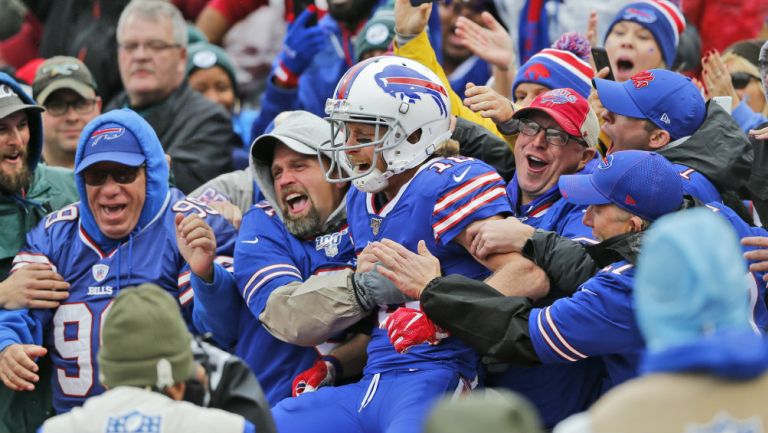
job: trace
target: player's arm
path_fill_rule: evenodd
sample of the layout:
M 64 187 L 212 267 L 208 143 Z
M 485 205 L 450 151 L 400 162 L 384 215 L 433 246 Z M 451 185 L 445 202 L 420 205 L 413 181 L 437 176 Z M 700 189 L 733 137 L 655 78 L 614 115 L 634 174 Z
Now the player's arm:
M 485 282 L 506 296 L 522 296 L 534 299 L 539 299 L 547 295 L 549 291 L 549 280 L 545 272 L 538 266 L 518 252 L 514 251 L 506 252 L 496 252 L 480 256 L 478 247 L 473 248 L 473 234 L 478 226 L 491 223 L 495 221 L 505 222 L 501 216 L 494 216 L 474 222 L 456 237 L 455 241 L 464 247 L 480 262 L 494 272 Z

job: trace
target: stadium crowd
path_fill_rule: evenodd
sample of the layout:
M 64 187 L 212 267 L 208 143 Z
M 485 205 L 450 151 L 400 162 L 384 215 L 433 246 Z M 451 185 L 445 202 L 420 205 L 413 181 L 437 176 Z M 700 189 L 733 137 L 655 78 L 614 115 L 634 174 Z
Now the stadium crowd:
M 347 433 L 558 432 L 768 432 L 768 410 L 762 399 L 768 392 L 768 230 L 768 4 L 763 0 L 724 2 L 713 0 L 291 0 L 272 2 L 261 0 L 0 0 L 0 432 L 343 432 Z

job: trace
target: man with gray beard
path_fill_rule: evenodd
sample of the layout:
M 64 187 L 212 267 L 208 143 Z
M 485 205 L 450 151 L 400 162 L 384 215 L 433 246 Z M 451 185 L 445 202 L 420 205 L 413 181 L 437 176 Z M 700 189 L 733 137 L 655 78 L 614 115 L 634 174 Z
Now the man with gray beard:
M 44 109 L 35 104 L 34 100 L 23 91 L 15 80 L 6 74 L 0 73 L 0 228 L 0 308 L 10 309 L 25 308 L 55 308 L 61 300 L 67 299 L 69 286 L 58 273 L 45 264 L 34 264 L 10 274 L 11 262 L 24 243 L 26 233 L 40 221 L 46 214 L 78 200 L 72 170 L 48 167 L 40 163 L 43 144 L 43 131 L 41 113 Z M 29 393 L 14 393 L 4 387 L 0 388 L 0 431 L 33 432 L 50 413 L 50 380 L 40 380 L 44 385 Z M 43 361 L 39 375 L 50 375 L 50 365 Z

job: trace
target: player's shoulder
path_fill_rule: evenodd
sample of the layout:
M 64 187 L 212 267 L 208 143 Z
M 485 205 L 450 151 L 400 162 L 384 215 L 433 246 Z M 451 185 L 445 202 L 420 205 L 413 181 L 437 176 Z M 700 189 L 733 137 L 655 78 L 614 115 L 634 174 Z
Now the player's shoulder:
M 425 167 L 420 172 L 418 178 L 433 191 L 441 185 L 445 188 L 451 188 L 456 186 L 474 182 L 495 183 L 504 184 L 503 180 L 494 168 L 482 161 L 474 158 L 461 156 L 450 156 L 452 157 L 436 158 L 425 163 Z

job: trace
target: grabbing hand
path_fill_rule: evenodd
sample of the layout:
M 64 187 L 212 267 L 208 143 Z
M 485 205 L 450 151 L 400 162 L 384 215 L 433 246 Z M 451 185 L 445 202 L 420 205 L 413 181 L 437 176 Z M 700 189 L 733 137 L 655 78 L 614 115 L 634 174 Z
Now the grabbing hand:
M 505 219 L 489 220 L 480 222 L 469 226 L 467 230 L 467 235 L 471 241 L 471 245 L 469 251 L 473 256 L 481 260 L 485 260 L 489 255 L 498 253 L 521 252 L 526 242 L 532 235 L 535 230 L 533 227 L 524 224 L 515 218 L 511 217 Z
M 196 214 L 192 214 L 186 217 L 178 212 L 175 217 L 177 246 L 182 256 L 189 265 L 192 272 L 206 282 L 211 282 L 213 278 L 213 265 L 216 253 L 216 240 L 215 235 L 211 227 Z
M 49 264 L 33 263 L 22 267 L 10 274 L 8 278 L 0 283 L 0 307 L 7 309 L 36 308 L 57 308 L 60 302 L 68 298 L 70 285 L 57 272 L 53 271 Z
M 420 344 L 427 343 L 433 345 L 439 344 L 442 339 L 446 338 L 450 335 L 431 321 L 423 311 L 404 307 L 400 307 L 395 312 L 391 314 L 381 323 L 380 328 L 386 330 L 389 338 L 394 347 L 397 352 L 402 354 L 407 352 L 412 347 Z
M 750 237 L 741 238 L 741 244 L 750 247 L 756 247 L 756 249 L 743 253 L 745 259 L 750 262 L 749 269 L 752 272 L 764 272 L 763 280 L 768 281 L 768 237 L 764 236 L 754 236 Z
M 238 231 L 242 221 L 242 210 L 237 206 L 227 201 L 216 201 L 208 203 L 208 206 L 219 212 L 227 221 L 234 226 Z
M 378 269 L 379 273 L 391 281 L 407 298 L 419 299 L 422 292 L 429 282 L 441 276 L 440 261 L 430 253 L 423 240 L 419 241 L 417 248 L 418 254 L 414 253 L 401 245 L 389 239 L 384 240 L 373 244 L 372 252 L 376 258 L 383 266 Z
M 309 369 L 302 372 L 295 377 L 292 384 L 292 396 L 295 397 L 305 392 L 313 392 L 323 386 L 331 385 L 334 383 L 336 374 L 335 369 L 332 363 L 319 358 Z
M 288 28 L 279 57 L 281 63 L 291 73 L 297 76 L 301 75 L 311 63 L 315 55 L 322 49 L 325 44 L 329 43 L 323 29 L 318 26 L 314 26 L 306 27 L 309 21 L 317 12 L 314 6 L 310 6 L 305 9 Z
M 31 391 L 35 389 L 35 385 L 39 380 L 38 372 L 39 368 L 33 359 L 44 356 L 48 350 L 41 346 L 26 344 L 11 344 L 4 349 L 0 354 L 0 380 L 10 389 L 14 391 Z
M 511 101 L 488 86 L 477 86 L 472 83 L 467 83 L 465 92 L 464 105 L 474 112 L 479 113 L 482 118 L 489 118 L 498 125 L 503 124 L 512 119 L 515 111 Z

